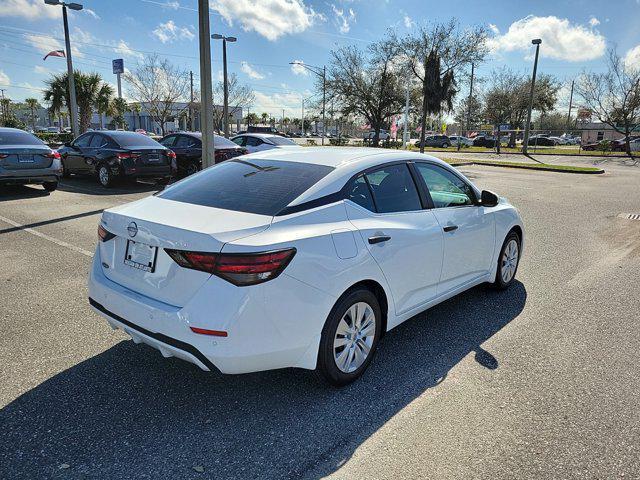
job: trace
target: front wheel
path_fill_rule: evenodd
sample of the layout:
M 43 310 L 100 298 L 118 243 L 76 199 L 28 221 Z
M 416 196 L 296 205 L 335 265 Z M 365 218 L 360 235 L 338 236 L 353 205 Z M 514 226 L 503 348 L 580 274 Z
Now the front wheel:
M 329 383 L 335 386 L 344 386 L 354 381 L 361 376 L 368 366 L 374 356 L 381 333 L 382 323 L 382 315 L 378 300 L 372 292 L 366 289 L 358 289 L 349 293 L 338 301 L 332 310 L 323 329 L 318 356 L 318 371 Z
M 47 192 L 51 192 L 56 190 L 58 186 L 58 182 L 56 181 L 52 181 L 54 182 L 45 182 L 43 183 L 43 187 Z
M 105 188 L 109 188 L 113 186 L 114 180 L 114 176 L 109 168 L 105 165 L 101 165 L 98 169 L 97 174 L 99 183 Z
M 190 162 L 186 167 L 185 172 L 186 176 L 188 176 L 192 175 L 196 173 L 200 170 L 198 163 L 194 162 Z
M 514 280 L 520 257 L 520 239 L 517 233 L 512 231 L 507 236 L 503 244 L 498 260 L 497 271 L 494 286 L 499 289 L 505 289 L 509 287 Z

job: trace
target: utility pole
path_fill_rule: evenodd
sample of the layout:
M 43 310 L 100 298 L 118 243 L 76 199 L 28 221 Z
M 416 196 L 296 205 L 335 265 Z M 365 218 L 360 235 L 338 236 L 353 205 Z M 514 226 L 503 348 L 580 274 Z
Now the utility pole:
M 473 94 L 474 72 L 474 63 L 471 64 L 471 69 L 470 88 L 468 100 L 467 110 L 467 122 L 465 136 L 467 136 L 470 129 L 471 107 L 472 98 Z
M 190 94 L 189 115 L 189 130 L 192 131 L 194 130 L 193 113 L 194 91 L 193 78 L 193 73 L 194 72 L 190 71 Z
M 322 75 L 323 83 L 323 106 L 322 117 L 323 125 L 322 140 L 321 142 L 323 146 L 325 142 L 326 130 L 325 116 L 326 110 L 326 66 L 323 66 L 323 71 Z
M 199 34 L 200 73 L 201 85 L 201 100 L 200 117 L 202 137 L 202 164 L 204 168 L 214 165 L 214 135 L 212 110 L 213 106 L 211 63 L 210 36 L 209 13 L 209 0 L 198 0 Z
M 301 132 L 304 137 L 305 130 L 304 129 L 304 103 L 305 99 L 303 97 L 302 99 L 302 103 L 301 122 Z
M 532 45 L 536 45 L 536 49 L 534 63 L 531 85 L 530 94 L 529 105 L 523 141 L 523 153 L 526 155 L 528 152 L 528 145 L 530 129 L 531 118 L 534 98 L 534 93 L 535 83 L 539 53 L 540 44 L 542 43 L 542 39 L 536 39 L 532 40 Z
M 410 86 L 409 75 L 407 74 L 406 88 L 405 97 L 405 106 L 404 119 L 403 142 L 403 147 L 404 149 L 408 148 L 409 138 L 408 124 L 409 112 L 410 90 Z
M 572 103 L 574 88 L 574 84 L 575 80 L 572 80 L 570 94 L 569 108 L 568 112 L 566 129 L 566 133 L 568 133 L 570 126 L 571 119 Z
M 229 37 L 219 34 L 212 34 L 211 39 L 222 40 L 223 44 L 223 87 L 224 91 L 223 114 L 223 130 L 225 138 L 229 138 L 229 130 L 228 126 L 229 120 L 228 97 L 228 85 L 227 62 L 226 46 L 227 42 L 236 42 L 238 38 L 230 36 Z

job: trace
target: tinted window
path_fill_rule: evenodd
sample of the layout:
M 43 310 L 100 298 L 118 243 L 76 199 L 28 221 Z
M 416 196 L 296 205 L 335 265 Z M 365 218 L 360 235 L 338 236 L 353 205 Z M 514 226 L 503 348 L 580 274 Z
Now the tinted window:
M 371 211 L 375 212 L 375 207 L 370 189 L 363 175 L 357 177 L 348 191 L 347 198 L 357 204 Z
M 99 148 L 106 144 L 105 137 L 101 136 L 103 135 L 94 134 L 92 139 L 89 145 L 90 148 Z
M 41 146 L 46 145 L 42 141 L 33 135 L 26 132 L 20 131 L 0 131 L 0 145 L 30 145 Z
M 175 144 L 176 148 L 186 148 L 192 145 L 193 143 L 192 139 L 189 137 L 182 135 L 180 136 L 179 136 L 176 143 Z
M 175 135 L 171 135 L 167 137 L 166 137 L 158 142 L 167 147 L 171 147 L 174 146 L 176 138 L 176 136 Z
M 157 148 L 160 146 L 158 142 L 145 135 L 133 132 L 115 132 L 111 134 L 111 135 L 118 144 L 123 147 L 146 147 Z
M 245 146 L 246 142 L 246 137 L 240 136 L 241 137 L 236 137 L 231 141 L 237 145 L 241 146 Z
M 420 210 L 422 207 L 420 201 L 419 196 L 409 170 L 407 164 L 399 164 L 382 168 L 366 175 L 374 195 L 378 213 L 385 213 Z
M 276 137 L 270 137 L 268 140 L 276 145 L 286 146 L 291 145 L 297 145 L 295 142 L 287 138 L 278 136 L 274 136 Z
M 256 137 L 245 137 L 246 139 L 246 145 L 249 146 L 258 146 L 265 142 L 262 141 L 262 140 Z
M 88 147 L 90 143 L 93 136 L 93 134 L 87 134 L 77 138 L 74 143 L 74 146 L 79 147 Z
M 223 162 L 186 179 L 164 190 L 159 196 L 166 199 L 199 205 L 272 216 L 278 213 L 297 197 L 334 169 L 327 166 L 306 163 L 265 160 L 256 159 L 251 161 L 233 160 Z
M 442 167 L 436 165 L 423 163 L 417 163 L 416 167 L 424 180 L 428 188 L 435 207 L 440 208 L 455 206 L 472 205 L 475 195 L 472 188 L 456 175 Z
M 217 148 L 237 148 L 237 144 L 232 141 L 227 139 L 223 136 L 215 135 L 214 138 L 214 147 Z

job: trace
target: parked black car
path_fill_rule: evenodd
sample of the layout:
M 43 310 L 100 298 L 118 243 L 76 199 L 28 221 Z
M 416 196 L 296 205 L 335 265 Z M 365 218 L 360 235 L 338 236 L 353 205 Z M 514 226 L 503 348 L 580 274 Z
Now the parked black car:
M 496 144 L 496 140 L 495 137 L 488 135 L 477 135 L 473 140 L 473 146 L 476 146 L 490 148 L 495 148 Z
M 531 146 L 556 146 L 556 141 L 544 135 L 535 135 L 530 137 L 529 138 L 528 145 Z
M 176 170 L 176 156 L 172 151 L 145 135 L 139 133 L 126 131 L 97 131 L 84 133 L 58 150 L 62 159 L 64 177 L 73 174 L 90 174 L 96 176 L 101 185 L 108 187 L 112 186 L 117 179 L 125 178 L 132 179 L 144 178 L 157 180 L 158 182 L 167 183 Z
M 425 137 L 424 144 L 425 147 L 434 147 L 447 148 L 451 146 L 451 141 L 447 135 L 429 135 Z M 417 147 L 421 147 L 421 142 L 419 141 L 415 143 Z
M 187 176 L 199 171 L 202 167 L 202 134 L 199 132 L 180 132 L 167 135 L 159 142 L 164 146 L 171 149 L 176 154 L 177 162 L 178 175 L 183 176 Z M 215 154 L 214 161 L 216 163 L 248 153 L 246 149 L 227 139 L 219 135 L 214 135 L 214 148 Z

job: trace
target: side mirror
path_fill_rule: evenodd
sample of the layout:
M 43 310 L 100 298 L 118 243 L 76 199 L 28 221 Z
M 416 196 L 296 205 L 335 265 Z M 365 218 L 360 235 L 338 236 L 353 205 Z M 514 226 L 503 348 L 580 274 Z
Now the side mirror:
M 482 206 L 491 207 L 498 205 L 499 201 L 499 196 L 494 193 L 490 191 L 484 189 L 481 193 L 481 202 L 480 202 Z

